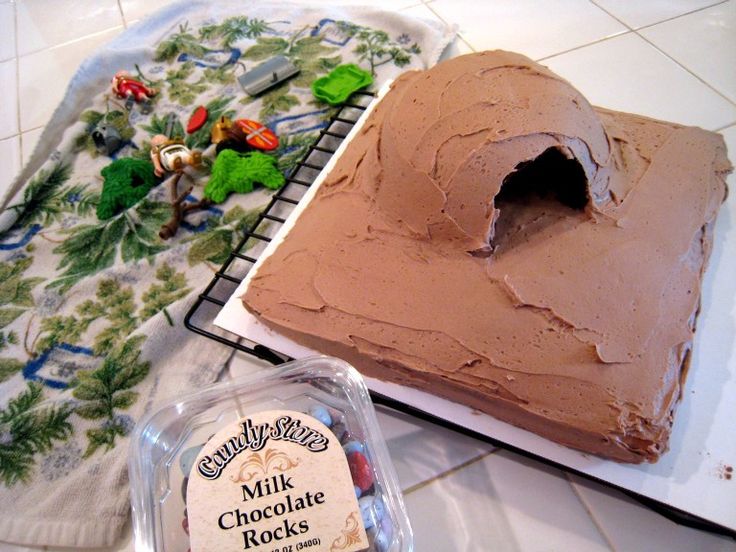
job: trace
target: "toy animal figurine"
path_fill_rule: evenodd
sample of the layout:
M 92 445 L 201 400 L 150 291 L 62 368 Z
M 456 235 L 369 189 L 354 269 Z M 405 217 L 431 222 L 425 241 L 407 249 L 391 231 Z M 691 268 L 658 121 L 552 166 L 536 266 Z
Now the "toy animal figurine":
M 125 71 L 118 71 L 112 79 L 112 90 L 119 98 L 126 99 L 125 107 L 129 110 L 132 109 L 134 103 L 141 103 L 141 112 L 145 114 L 152 111 L 151 98 L 159 92 L 155 89 L 147 86 L 140 81 L 133 78 L 129 72 Z
M 217 122 L 212 125 L 210 133 L 211 135 L 211 142 L 214 144 L 218 144 L 230 138 L 229 132 L 232 127 L 232 120 L 222 115 Z
M 182 173 L 186 165 L 194 167 L 201 165 L 201 152 L 197 151 L 193 151 L 186 147 L 181 140 L 173 140 L 162 134 L 154 136 L 151 140 L 151 149 L 150 156 L 154 166 L 154 173 L 161 178 L 166 172 L 173 172 Z
M 232 131 L 233 127 L 232 119 L 222 116 L 211 128 L 211 143 L 216 145 L 216 153 L 218 154 L 224 150 L 233 150 L 242 153 L 253 151 L 255 149 L 247 143 L 243 137 L 236 137 Z
M 217 153 L 225 149 L 231 149 L 242 153 L 254 150 L 273 151 L 279 146 L 279 139 L 274 132 L 257 121 L 245 119 L 240 119 L 233 121 L 226 117 L 222 117 L 211 127 L 211 142 L 217 145 Z
M 123 141 L 119 131 L 112 125 L 107 123 L 103 121 L 94 128 L 91 133 L 91 137 L 99 154 L 106 155 L 112 155 L 123 146 Z

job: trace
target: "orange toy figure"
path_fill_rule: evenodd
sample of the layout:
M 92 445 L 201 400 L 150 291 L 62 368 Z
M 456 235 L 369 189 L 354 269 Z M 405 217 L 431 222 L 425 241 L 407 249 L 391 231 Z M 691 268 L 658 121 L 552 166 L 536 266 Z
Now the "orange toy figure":
M 197 151 L 192 151 L 179 140 L 173 140 L 162 134 L 154 136 L 151 140 L 151 150 L 150 154 L 155 170 L 156 176 L 161 177 L 167 172 L 182 172 L 186 165 L 196 167 L 201 163 L 201 152 Z
M 125 71 L 118 71 L 112 79 L 112 91 L 120 98 L 126 99 L 126 109 L 131 110 L 133 103 L 138 102 L 142 104 L 141 109 L 142 113 L 149 113 L 151 110 L 151 98 L 159 92 L 155 89 L 147 86 L 140 81 L 133 78 L 129 72 Z

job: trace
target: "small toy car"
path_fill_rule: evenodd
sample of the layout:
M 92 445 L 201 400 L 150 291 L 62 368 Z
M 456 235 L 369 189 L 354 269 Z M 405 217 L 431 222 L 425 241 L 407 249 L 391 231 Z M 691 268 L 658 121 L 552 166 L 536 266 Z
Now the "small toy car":
M 255 96 L 276 85 L 299 73 L 300 69 L 293 64 L 289 59 L 284 56 L 277 56 L 260 64 L 253 69 L 238 77 L 238 81 L 245 92 L 251 96 Z

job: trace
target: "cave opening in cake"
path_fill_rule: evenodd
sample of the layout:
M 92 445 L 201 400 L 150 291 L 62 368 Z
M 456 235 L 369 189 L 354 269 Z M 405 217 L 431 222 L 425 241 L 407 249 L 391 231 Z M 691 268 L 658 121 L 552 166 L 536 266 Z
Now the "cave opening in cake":
M 495 251 L 500 252 L 524 240 L 531 234 L 548 228 L 564 217 L 581 217 L 589 200 L 587 179 L 581 164 L 573 157 L 568 157 L 558 146 L 547 149 L 536 158 L 519 163 L 504 179 L 500 191 L 495 197 L 495 208 L 499 210 L 499 215 L 495 223 L 491 245 Z

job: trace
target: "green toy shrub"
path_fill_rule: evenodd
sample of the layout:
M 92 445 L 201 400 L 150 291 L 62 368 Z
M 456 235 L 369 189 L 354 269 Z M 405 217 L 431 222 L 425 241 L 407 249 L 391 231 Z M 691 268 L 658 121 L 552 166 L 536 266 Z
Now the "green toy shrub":
M 242 154 L 232 150 L 223 150 L 218 155 L 212 167 L 211 177 L 204 190 L 205 197 L 215 203 L 223 203 L 230 193 L 247 193 L 252 191 L 255 184 L 261 184 L 270 189 L 277 189 L 284 185 L 286 177 L 276 168 L 276 158 L 256 151 Z
M 111 218 L 122 211 L 131 207 L 143 199 L 158 182 L 154 174 L 154 165 L 147 160 L 128 158 L 122 158 L 114 161 L 100 172 L 104 179 L 103 187 L 99 203 L 97 207 L 97 215 L 100 220 L 105 220 Z

